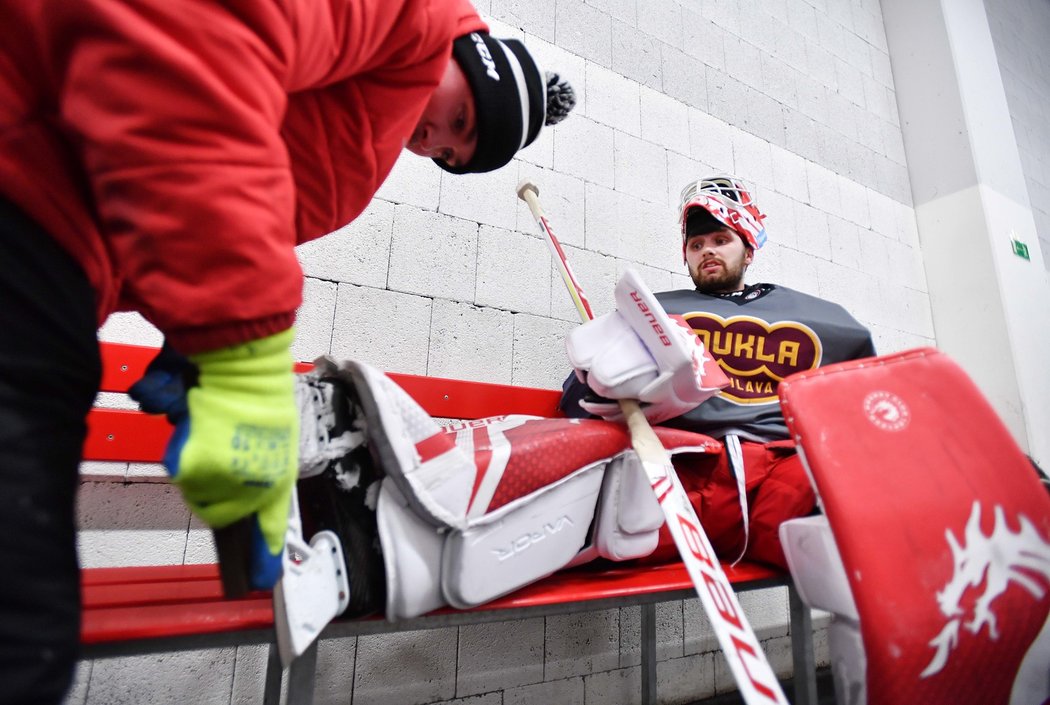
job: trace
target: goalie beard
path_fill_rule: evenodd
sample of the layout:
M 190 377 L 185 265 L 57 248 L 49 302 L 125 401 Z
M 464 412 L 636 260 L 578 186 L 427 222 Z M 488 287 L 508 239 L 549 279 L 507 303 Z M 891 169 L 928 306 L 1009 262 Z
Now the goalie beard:
M 734 262 L 729 262 L 720 257 L 714 256 L 702 260 L 695 265 L 689 267 L 689 272 L 698 292 L 713 295 L 743 290 L 744 276 L 749 263 L 747 258 L 752 251 L 746 246 L 739 259 Z M 717 272 L 708 274 L 703 271 L 703 265 L 713 259 L 720 263 L 722 268 Z

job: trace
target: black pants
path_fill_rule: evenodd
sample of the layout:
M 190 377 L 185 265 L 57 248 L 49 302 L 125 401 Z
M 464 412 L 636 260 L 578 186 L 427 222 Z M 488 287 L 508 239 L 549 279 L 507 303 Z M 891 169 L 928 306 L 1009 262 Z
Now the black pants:
M 0 703 L 60 703 L 70 685 L 79 648 L 80 598 L 74 511 L 79 462 L 86 430 L 85 419 L 100 382 L 101 367 L 96 336 L 95 295 L 81 268 L 49 235 L 10 204 L 0 198 L 0 567 Z

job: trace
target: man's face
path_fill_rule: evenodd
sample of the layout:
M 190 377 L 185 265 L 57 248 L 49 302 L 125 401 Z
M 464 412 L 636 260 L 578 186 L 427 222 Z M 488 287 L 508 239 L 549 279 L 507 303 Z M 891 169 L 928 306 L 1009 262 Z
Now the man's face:
M 459 64 L 454 60 L 450 60 L 441 81 L 433 93 L 407 145 L 408 149 L 415 154 L 426 157 L 439 159 L 454 167 L 468 163 L 473 156 L 477 143 L 475 107 L 472 90 Z
M 718 294 L 742 290 L 746 267 L 752 262 L 753 253 L 744 243 L 741 237 L 729 228 L 722 228 L 709 233 L 690 236 L 686 244 L 686 259 L 690 275 L 699 291 L 708 294 Z

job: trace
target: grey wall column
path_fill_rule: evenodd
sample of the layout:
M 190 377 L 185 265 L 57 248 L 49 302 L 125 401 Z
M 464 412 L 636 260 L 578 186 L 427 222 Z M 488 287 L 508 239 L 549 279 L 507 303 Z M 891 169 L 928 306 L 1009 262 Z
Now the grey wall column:
M 1043 261 L 983 0 L 881 0 L 914 201 L 915 213 L 927 276 L 937 345 L 962 365 L 988 397 L 1021 446 L 1044 467 L 1050 467 L 1050 282 Z M 1030 261 L 1015 253 L 1014 240 L 1027 245 Z

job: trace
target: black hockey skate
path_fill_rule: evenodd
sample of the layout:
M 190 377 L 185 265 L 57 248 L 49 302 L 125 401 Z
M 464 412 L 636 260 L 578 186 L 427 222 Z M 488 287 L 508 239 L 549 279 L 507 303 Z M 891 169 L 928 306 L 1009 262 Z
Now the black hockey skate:
M 377 527 L 375 509 L 382 473 L 373 463 L 365 438 L 361 406 L 351 385 L 320 369 L 297 380 L 301 417 L 301 470 L 297 488 L 303 537 L 311 537 L 321 531 L 332 531 L 338 538 L 342 546 L 350 594 L 345 616 L 361 616 L 381 611 L 385 603 L 385 577 L 382 553 Z

